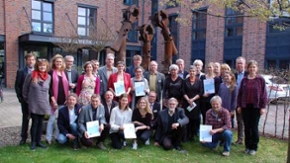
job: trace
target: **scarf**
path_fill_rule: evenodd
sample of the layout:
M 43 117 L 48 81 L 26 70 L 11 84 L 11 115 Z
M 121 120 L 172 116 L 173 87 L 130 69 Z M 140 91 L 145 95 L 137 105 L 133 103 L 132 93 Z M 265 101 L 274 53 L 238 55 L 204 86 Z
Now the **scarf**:
M 32 78 L 33 79 L 37 79 L 38 77 L 44 81 L 48 78 L 48 73 L 46 72 L 42 72 L 35 70 L 33 71 L 32 72 L 32 76 L 31 74 Z
M 64 89 L 63 87 L 64 91 L 65 97 L 67 97 L 69 92 L 69 84 L 66 76 L 64 71 L 61 71 L 62 81 L 59 81 L 59 76 L 58 78 L 57 70 L 53 70 L 52 75 L 52 89 L 53 95 L 56 101 L 57 101 L 58 97 L 58 92 L 59 82 L 62 82 Z M 54 114 L 54 110 L 53 108 L 53 112 Z

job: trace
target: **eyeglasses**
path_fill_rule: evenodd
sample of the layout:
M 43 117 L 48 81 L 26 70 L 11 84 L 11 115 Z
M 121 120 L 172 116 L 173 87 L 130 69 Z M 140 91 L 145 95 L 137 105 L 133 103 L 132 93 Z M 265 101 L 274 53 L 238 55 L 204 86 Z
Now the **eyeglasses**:
M 46 61 L 48 60 L 44 58 L 38 58 L 37 61 L 41 62 Z

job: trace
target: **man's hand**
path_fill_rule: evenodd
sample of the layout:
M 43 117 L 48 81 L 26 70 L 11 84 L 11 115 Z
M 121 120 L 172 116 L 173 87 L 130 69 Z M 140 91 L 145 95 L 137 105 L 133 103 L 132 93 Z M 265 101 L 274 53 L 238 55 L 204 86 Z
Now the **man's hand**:
M 69 84 L 70 88 L 74 89 L 75 88 L 75 84 L 71 83 Z
M 261 108 L 260 111 L 260 115 L 262 115 L 266 113 L 266 109 L 265 108 Z
M 85 138 L 88 139 L 89 139 L 89 136 L 86 130 L 84 133 Z
M 173 123 L 172 125 L 172 129 L 177 129 L 177 128 L 179 125 L 179 123 Z
M 218 130 L 210 130 L 210 134 L 213 135 L 218 132 L 216 131 Z
M 122 126 L 118 128 L 120 129 L 118 130 L 123 131 L 124 129 L 124 127 Z
M 71 140 L 73 140 L 77 138 L 75 136 L 71 134 L 67 134 L 66 137 L 67 137 Z
M 102 123 L 99 127 L 100 134 L 102 132 L 104 128 L 104 125 Z

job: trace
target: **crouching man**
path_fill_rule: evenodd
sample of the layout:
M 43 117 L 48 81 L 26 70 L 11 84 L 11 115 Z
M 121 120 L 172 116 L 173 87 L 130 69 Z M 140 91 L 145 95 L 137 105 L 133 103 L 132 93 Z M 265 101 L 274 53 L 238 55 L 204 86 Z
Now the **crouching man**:
M 211 143 L 207 142 L 201 142 L 203 146 L 205 146 L 214 149 L 218 147 L 220 142 L 221 143 L 223 144 L 223 150 L 222 155 L 225 156 L 229 156 L 230 154 L 230 148 L 232 139 L 231 122 L 231 116 L 228 110 L 224 108 L 221 107 L 222 102 L 221 98 L 218 96 L 214 96 L 210 101 L 212 108 L 206 112 L 206 120 L 205 124 L 207 125 L 211 125 L 212 127 L 212 131 L 211 129 L 210 133 L 212 136 L 212 141 Z
M 88 147 L 93 145 L 93 142 L 94 138 L 89 138 L 89 136 L 87 130 L 86 123 L 89 122 L 98 120 L 99 122 L 99 130 L 101 134 L 100 136 L 96 138 L 97 140 L 96 145 L 99 149 L 104 150 L 108 149 L 104 146 L 104 141 L 109 134 L 110 127 L 107 125 L 105 117 L 105 112 L 104 107 L 101 103 L 101 98 L 99 95 L 93 94 L 91 97 L 91 103 L 83 107 L 80 113 L 78 121 L 80 139 L 83 145 Z
M 74 93 L 72 93 L 68 95 L 67 100 L 66 106 L 65 106 L 59 110 L 59 114 L 58 118 L 57 123 L 60 133 L 58 137 L 58 141 L 60 144 L 64 144 L 65 143 L 69 140 L 73 140 L 74 144 L 73 147 L 76 151 L 79 147 L 78 138 L 77 124 L 77 120 L 79 115 L 80 109 L 77 104 L 77 95 Z
M 162 145 L 165 150 L 169 150 L 173 147 L 177 150 L 181 150 L 181 141 L 183 136 L 185 132 L 185 126 L 189 121 L 182 108 L 178 108 L 178 101 L 174 98 L 170 98 L 168 101 L 168 109 L 165 109 L 159 112 L 157 129 L 155 135 L 155 141 L 154 145 L 157 146 Z

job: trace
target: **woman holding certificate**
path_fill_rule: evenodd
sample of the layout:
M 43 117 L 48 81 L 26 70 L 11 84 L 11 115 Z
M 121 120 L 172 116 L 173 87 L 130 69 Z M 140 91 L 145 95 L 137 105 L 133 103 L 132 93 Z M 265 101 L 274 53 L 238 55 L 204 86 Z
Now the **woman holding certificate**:
M 150 143 L 150 136 L 152 135 L 152 131 L 150 127 L 152 118 L 153 115 L 148 102 L 145 97 L 143 97 L 138 100 L 137 107 L 133 112 L 132 121 L 134 123 L 135 127 L 136 134 L 138 139 L 142 139 L 140 140 L 146 144 L 144 145 L 149 145 Z M 134 139 L 133 147 L 132 149 L 136 150 L 138 145 L 137 144 L 137 139 Z
M 237 110 L 238 114 L 242 114 L 243 119 L 245 128 L 244 133 L 245 131 L 245 144 L 246 148 L 245 153 L 252 155 L 255 155 L 258 148 L 259 138 L 259 134 L 258 127 L 261 114 L 262 115 L 265 113 L 266 109 L 265 109 L 268 101 L 267 98 L 266 83 L 263 77 L 258 74 L 258 63 L 254 60 L 250 60 L 247 66 L 248 75 L 241 80 L 237 101 Z
M 131 96 L 130 93 L 132 85 L 131 84 L 131 78 L 130 74 L 126 73 L 125 70 L 125 64 L 123 61 L 119 61 L 118 60 L 117 65 L 118 72 L 111 75 L 110 75 L 108 83 L 108 87 L 110 91 L 112 91 L 115 97 L 115 100 L 118 101 L 118 97 L 122 94 L 126 93 L 128 97 L 128 101 L 130 104 L 131 100 Z
M 91 97 L 94 94 L 99 94 L 100 92 L 100 80 L 99 76 L 94 75 L 93 72 L 93 64 L 91 61 L 87 61 L 84 65 L 83 67 L 85 71 L 85 74 L 80 76 L 78 79 L 76 93 L 79 97 L 78 103 L 82 106 L 84 106 L 90 103 Z
M 203 89 L 202 81 L 196 77 L 196 74 L 197 70 L 195 66 L 191 66 L 189 70 L 189 77 L 184 80 L 183 87 L 184 98 L 183 103 L 183 107 L 185 110 L 185 114 L 189 119 L 189 123 L 187 124 L 186 141 L 193 140 L 196 134 L 200 124 L 199 119 L 200 121 L 200 98 L 203 94 Z
M 146 96 L 149 92 L 149 88 L 147 79 L 143 77 L 143 68 L 141 66 L 137 66 L 135 69 L 135 75 L 132 79 L 131 77 L 132 89 L 132 102 L 131 107 L 133 110 L 136 106 L 136 102 L 141 98 Z
M 111 129 L 110 130 L 110 135 L 113 146 L 116 149 L 120 149 L 123 147 L 121 146 L 126 146 L 126 142 L 124 134 L 124 124 L 128 124 L 131 123 L 132 117 L 132 111 L 129 107 L 128 102 L 128 95 L 126 94 L 122 94 L 119 98 L 119 103 L 117 107 L 113 108 L 111 113 L 110 120 Z M 122 142 L 123 139 L 123 144 Z
M 211 107 L 210 101 L 212 97 L 218 93 L 218 91 L 221 81 L 219 77 L 216 77 L 215 73 L 214 72 L 214 64 L 215 63 L 211 62 L 207 64 L 207 73 L 201 76 L 200 79 L 202 80 L 203 86 L 203 95 L 201 101 L 201 112 L 203 120 L 203 124 L 205 123 L 206 119 L 206 113 Z

